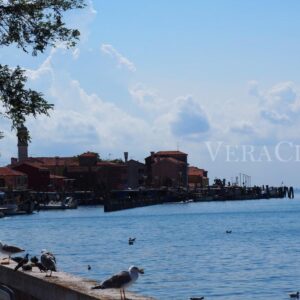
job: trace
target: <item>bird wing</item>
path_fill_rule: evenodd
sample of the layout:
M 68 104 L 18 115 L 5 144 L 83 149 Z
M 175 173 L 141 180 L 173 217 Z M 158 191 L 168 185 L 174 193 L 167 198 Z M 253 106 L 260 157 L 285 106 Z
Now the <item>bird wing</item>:
M 33 263 L 37 263 L 38 262 L 38 258 L 35 256 L 33 257 L 31 257 L 30 261 Z
M 14 270 L 16 271 L 24 265 L 28 263 L 28 257 L 24 257 L 17 265 Z
M 15 261 L 17 263 L 21 262 L 23 259 L 23 257 L 18 257 L 20 256 L 16 257 L 12 257 L 11 260 Z
M 53 253 L 49 252 L 47 252 L 48 255 L 52 257 L 55 263 L 56 263 L 56 258 Z
M 44 272 L 47 271 L 46 267 L 41 263 L 40 262 L 36 262 L 35 265 L 36 266 L 39 268 L 40 272 Z
M 7 252 L 15 253 L 24 251 L 26 251 L 18 247 L 14 246 L 7 245 L 3 245 L 2 250 L 3 250 Z
M 114 275 L 110 278 L 101 283 L 102 288 L 120 288 L 131 281 L 131 277 L 128 271 L 123 271 L 119 273 Z

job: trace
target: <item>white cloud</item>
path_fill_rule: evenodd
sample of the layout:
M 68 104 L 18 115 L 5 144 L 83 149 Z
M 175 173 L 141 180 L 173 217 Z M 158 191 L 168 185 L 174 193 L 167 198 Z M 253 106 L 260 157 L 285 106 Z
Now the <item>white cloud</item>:
M 176 99 L 177 106 L 176 107 L 174 117 L 174 121 L 171 123 L 172 131 L 175 135 L 184 138 L 195 138 L 199 139 L 200 138 L 209 131 L 210 127 L 209 121 L 206 113 L 200 103 L 191 96 L 184 97 L 180 97 Z
M 256 80 L 252 80 L 248 82 L 248 90 L 250 95 L 255 96 L 259 96 L 258 83 Z
M 88 8 L 90 12 L 92 15 L 96 15 L 98 13 L 96 9 L 94 7 L 93 2 L 94 1 L 90 0 L 88 2 Z
M 279 125 L 285 125 L 290 124 L 294 121 L 300 106 L 300 99 L 298 95 L 298 92 L 293 82 L 287 81 L 289 82 L 281 82 L 273 86 L 265 91 L 260 91 L 258 87 L 258 83 L 256 82 L 253 88 L 248 91 L 253 96 L 254 96 L 260 100 L 260 111 L 261 117 L 271 123 Z
M 79 58 L 80 54 L 80 49 L 79 48 L 76 48 L 72 51 L 72 55 L 75 60 L 77 60 Z
M 64 142 L 73 143 L 98 144 L 99 148 L 103 146 L 108 147 L 121 147 L 127 144 L 128 138 L 135 144 L 149 129 L 149 125 L 141 119 L 133 117 L 123 111 L 114 104 L 103 100 L 97 94 L 89 94 L 81 87 L 79 82 L 75 80 L 67 80 L 65 84 L 61 85 L 56 85 L 51 88 L 52 95 L 64 104 L 62 105 L 57 105 L 50 118 L 44 118 L 43 131 L 40 127 L 37 133 L 41 131 L 40 138 L 44 138 L 44 132 L 51 131 L 53 138 L 52 142 Z
M 149 88 L 144 85 L 140 83 L 139 83 L 132 86 L 128 89 L 130 95 L 136 104 L 141 108 L 147 111 L 148 113 L 153 114 L 166 110 L 170 105 L 169 101 L 160 97 L 158 93 L 153 89 Z
M 230 129 L 232 132 L 244 135 L 250 135 L 254 134 L 256 130 L 255 129 L 252 123 L 245 121 L 240 121 L 233 125 Z
M 49 55 L 44 61 L 36 70 L 30 69 L 26 69 L 26 76 L 31 80 L 36 80 L 40 78 L 42 76 L 48 73 L 48 74 L 50 73 L 53 77 L 53 71 L 51 62 L 54 54 L 56 52 L 56 48 L 52 48 Z
M 118 67 L 126 67 L 129 71 L 134 72 L 136 71 L 136 68 L 133 62 L 132 62 L 127 58 L 117 51 L 112 45 L 108 44 L 102 44 L 101 47 L 101 51 L 105 54 L 107 54 L 116 59 Z
M 269 102 L 274 105 L 279 105 L 279 106 L 288 104 L 292 103 L 296 100 L 297 96 L 297 92 L 296 92 L 294 83 L 292 82 L 281 82 L 283 83 L 279 83 L 274 86 L 268 91 L 267 90 L 266 96 Z
M 210 128 L 210 123 L 208 119 L 207 114 L 200 103 L 191 96 L 185 96 L 172 99 L 165 99 L 152 89 L 148 88 L 141 84 L 137 84 L 129 89 L 129 93 L 133 99 L 141 108 L 145 110 L 148 116 L 152 116 L 153 121 L 158 131 L 160 126 L 164 132 L 176 139 L 179 138 L 194 138 L 198 139 L 207 134 Z

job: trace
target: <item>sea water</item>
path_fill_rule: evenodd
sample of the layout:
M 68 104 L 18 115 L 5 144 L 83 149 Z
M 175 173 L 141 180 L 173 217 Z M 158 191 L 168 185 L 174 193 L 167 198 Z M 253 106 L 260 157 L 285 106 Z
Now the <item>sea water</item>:
M 146 271 L 129 290 L 160 299 L 186 299 L 203 296 L 207 299 L 228 299 L 232 300 L 249 299 L 289 299 L 288 292 L 300 290 L 300 196 L 296 195 L 295 199 L 282 199 L 168 204 L 133 209 L 104 214 L 102 206 L 80 207 L 76 210 L 52 211 L 41 211 L 31 215 L 0 218 L 0 239 L 10 244 L 14 244 L 24 248 L 32 255 L 40 255 L 40 251 L 45 248 L 55 253 L 59 270 L 100 281 L 121 270 L 125 270 L 133 264 Z M 134 245 L 127 244 L 129 237 L 136 238 Z

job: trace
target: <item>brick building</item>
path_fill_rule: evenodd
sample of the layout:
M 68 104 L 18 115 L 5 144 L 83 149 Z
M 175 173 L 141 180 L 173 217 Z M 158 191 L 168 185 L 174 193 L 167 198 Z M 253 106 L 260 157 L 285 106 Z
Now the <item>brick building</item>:
M 0 167 L 0 188 L 5 189 L 18 190 L 27 189 L 28 185 L 28 177 L 25 173 L 17 171 L 7 167 Z
M 189 188 L 193 189 L 207 187 L 209 184 L 208 173 L 206 170 L 202 169 L 193 166 L 189 166 L 191 167 L 188 167 L 188 176 Z
M 19 171 L 26 174 L 28 178 L 28 188 L 33 190 L 42 191 L 46 191 L 49 189 L 50 181 L 50 173 L 49 169 L 45 167 L 41 164 L 34 162 L 24 161 L 22 161 L 18 163 L 10 166 L 13 170 Z
M 172 187 L 187 187 L 188 181 L 188 174 L 187 170 L 188 166 L 187 159 L 187 154 L 180 151 L 160 151 L 158 152 L 151 152 L 151 155 L 145 159 L 147 176 L 147 185 L 155 187 L 167 186 Z

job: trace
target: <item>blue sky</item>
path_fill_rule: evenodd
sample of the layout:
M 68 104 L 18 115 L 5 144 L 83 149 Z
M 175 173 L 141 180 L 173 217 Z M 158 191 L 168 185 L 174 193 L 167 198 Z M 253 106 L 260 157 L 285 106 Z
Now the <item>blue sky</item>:
M 86 9 L 67 13 L 67 22 L 70 26 L 78 27 L 82 33 L 81 40 L 74 49 L 65 49 L 62 44 L 37 57 L 32 57 L 13 47 L 1 48 L 0 61 L 13 67 L 19 65 L 27 69 L 28 85 L 44 93 L 45 97 L 56 106 L 50 118 L 42 117 L 27 120 L 27 124 L 32 136 L 29 152 L 30 156 L 63 156 L 76 155 L 88 150 L 98 152 L 102 158 L 123 158 L 123 151 L 129 151 L 129 157 L 143 161 L 150 151 L 178 149 L 189 153 L 189 164 L 208 169 L 210 178 L 221 177 L 230 180 L 240 173 L 252 175 L 252 183 L 278 185 L 282 183 L 299 187 L 298 172 L 300 161 L 299 115 L 300 109 L 299 85 L 300 71 L 300 40 L 299 1 L 144 1 L 105 1 L 89 1 Z M 7 164 L 12 156 L 17 156 L 15 132 L 11 132 L 9 121 L 0 118 L 0 126 L 6 137 L 0 141 L 1 165 Z

